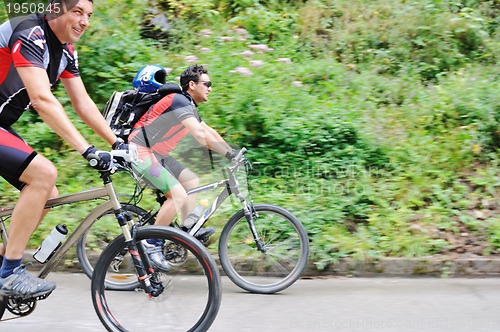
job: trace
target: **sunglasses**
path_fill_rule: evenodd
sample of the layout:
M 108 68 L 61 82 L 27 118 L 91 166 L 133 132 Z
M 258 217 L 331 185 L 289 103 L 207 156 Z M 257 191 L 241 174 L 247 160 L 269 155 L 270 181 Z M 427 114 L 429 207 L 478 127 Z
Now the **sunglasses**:
M 198 82 L 201 83 L 207 87 L 208 88 L 210 88 L 212 86 L 212 82 L 210 81 L 202 81 Z

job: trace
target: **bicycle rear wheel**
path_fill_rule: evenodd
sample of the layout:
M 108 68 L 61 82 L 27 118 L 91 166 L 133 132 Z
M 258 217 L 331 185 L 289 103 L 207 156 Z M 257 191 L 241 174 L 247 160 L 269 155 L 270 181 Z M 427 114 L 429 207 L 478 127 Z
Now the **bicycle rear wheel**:
M 253 221 L 257 232 L 264 247 L 263 252 L 258 249 L 248 222 L 242 210 L 233 215 L 223 229 L 219 241 L 219 256 L 222 267 L 229 278 L 242 289 L 255 293 L 267 294 L 279 292 L 293 284 L 302 274 L 307 265 L 309 250 L 309 243 L 307 233 L 300 221 L 288 211 L 280 207 L 271 205 L 262 204 L 254 206 L 256 214 Z
M 174 247 L 178 250 L 185 250 L 190 254 L 184 265 L 172 265 L 171 270 L 166 273 L 152 271 L 148 275 L 151 281 L 160 284 L 163 290 L 158 297 L 151 297 L 139 287 L 134 292 L 123 292 L 110 290 L 105 287 L 105 282 L 114 273 L 110 267 L 116 255 L 122 251 L 126 244 L 123 236 L 116 238 L 102 254 L 95 268 L 92 280 L 92 296 L 94 307 L 99 318 L 108 331 L 206 331 L 212 324 L 217 314 L 221 299 L 221 292 L 220 275 L 216 264 L 206 248 L 198 240 L 183 232 L 169 227 L 145 226 L 137 229 L 136 236 L 136 242 L 146 239 L 160 239 L 174 246 L 168 246 L 166 255 L 172 255 L 171 248 Z M 135 274 L 135 267 L 129 272 Z
M 84 273 L 91 278 L 99 256 L 110 242 L 122 233 L 121 229 L 118 226 L 113 208 L 98 216 L 76 245 L 76 251 L 79 263 Z M 113 279 L 106 280 L 106 288 L 117 290 L 134 290 L 139 284 L 135 276 L 125 272 L 120 275 L 116 273 Z M 134 221 L 149 220 L 150 215 L 149 212 L 137 206 L 129 204 L 122 204 L 123 213 L 129 213 Z M 116 272 L 122 270 L 126 271 L 133 263 L 128 251 L 126 249 L 115 257 L 114 266 Z

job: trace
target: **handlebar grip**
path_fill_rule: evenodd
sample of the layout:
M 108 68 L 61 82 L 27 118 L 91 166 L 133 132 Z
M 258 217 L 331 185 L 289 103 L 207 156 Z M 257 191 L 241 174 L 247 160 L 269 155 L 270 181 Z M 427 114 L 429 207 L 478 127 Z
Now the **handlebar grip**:
M 93 167 L 97 166 L 98 162 L 98 160 L 96 159 L 90 159 L 89 162 L 90 166 Z
M 234 162 L 238 162 L 241 158 L 243 155 L 247 150 L 244 146 L 233 159 Z

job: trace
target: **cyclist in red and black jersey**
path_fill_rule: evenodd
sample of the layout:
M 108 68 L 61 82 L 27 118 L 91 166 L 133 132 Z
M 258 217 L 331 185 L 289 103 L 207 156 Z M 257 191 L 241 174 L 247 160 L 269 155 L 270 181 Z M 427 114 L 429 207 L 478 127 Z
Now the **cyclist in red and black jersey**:
M 196 196 L 187 194 L 185 190 L 195 187 L 200 183 L 197 176 L 169 154 L 186 135 L 190 134 L 201 144 L 207 148 L 231 159 L 236 155 L 236 151 L 212 128 L 201 119 L 197 109 L 197 104 L 208 101 L 208 96 L 211 91 L 211 83 L 207 70 L 202 66 L 194 65 L 189 67 L 181 74 L 180 82 L 183 92 L 171 94 L 164 97 L 146 112 L 135 125 L 134 129 L 129 137 L 129 141 L 137 145 L 138 149 L 140 162 L 134 166 L 136 171 L 160 191 L 168 198 L 159 211 L 156 222 L 157 225 L 169 225 L 175 217 L 177 212 L 181 212 L 181 217 L 184 221 L 194 207 Z M 150 255 L 154 265 L 168 271 L 168 262 L 158 255 Z M 208 237 L 216 230 L 212 227 L 201 229 L 194 235 L 198 238 Z M 157 242 L 156 247 L 161 253 L 161 244 Z
M 55 284 L 35 277 L 27 272 L 21 261 L 25 249 L 30 237 L 46 213 L 44 206 L 47 199 L 58 194 L 56 187 L 57 170 L 49 160 L 37 153 L 11 128 L 27 108 L 31 106 L 40 116 L 42 120 L 69 144 L 88 160 L 97 155 L 99 162 L 96 168 L 102 170 L 109 169 L 111 162 L 111 155 L 107 152 L 98 151 L 86 141 L 69 119 L 61 104 L 51 92 L 51 87 L 60 79 L 77 113 L 83 121 L 106 141 L 115 147 L 124 144 L 110 130 L 95 104 L 87 93 L 78 72 L 78 59 L 72 43 L 77 42 L 88 27 L 93 10 L 93 0 L 50 0 L 50 7 L 57 9 L 46 15 L 38 14 L 13 19 L 0 25 L 0 175 L 22 192 L 15 206 L 9 226 L 9 241 L 6 247 L 2 244 L 0 248 L 0 255 L 3 261 L 0 270 L 0 295 L 34 297 L 48 294 L 55 288 Z

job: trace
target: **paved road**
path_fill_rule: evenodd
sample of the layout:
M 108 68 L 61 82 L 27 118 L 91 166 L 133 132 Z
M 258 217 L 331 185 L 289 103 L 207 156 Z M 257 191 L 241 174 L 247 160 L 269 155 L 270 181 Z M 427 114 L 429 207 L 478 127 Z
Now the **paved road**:
M 224 292 L 222 304 L 217 318 L 210 331 L 225 332 L 272 332 L 276 331 L 299 332 L 321 332 L 325 331 L 350 332 L 500 332 L 500 279 L 450 279 L 338 278 L 301 280 L 283 293 L 274 295 L 256 295 L 243 292 L 223 277 Z M 83 274 L 54 273 L 48 279 L 58 282 L 58 289 L 46 300 L 40 302 L 32 315 L 18 319 L 0 322 L 0 332 L 44 331 L 57 332 L 102 331 L 103 329 L 94 313 L 89 293 L 90 282 Z M 4 318 L 13 317 L 6 314 Z

